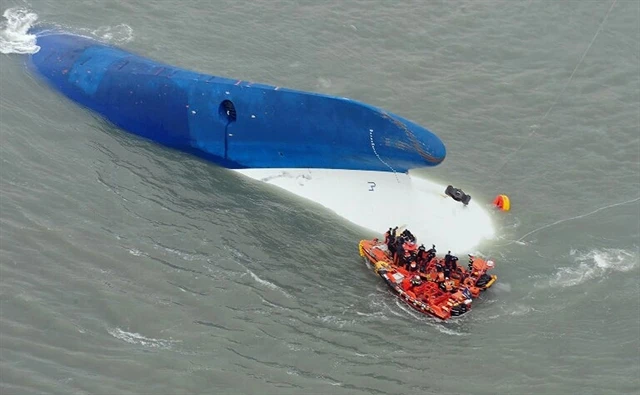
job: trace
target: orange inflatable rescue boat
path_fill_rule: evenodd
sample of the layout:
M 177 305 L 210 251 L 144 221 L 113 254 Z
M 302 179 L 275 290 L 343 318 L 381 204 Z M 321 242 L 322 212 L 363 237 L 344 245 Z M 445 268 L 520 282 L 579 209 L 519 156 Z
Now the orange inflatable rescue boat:
M 400 299 L 418 312 L 436 317 L 443 320 L 462 315 L 470 310 L 473 300 L 496 282 L 497 276 L 486 273 L 495 266 L 492 261 L 469 255 L 468 267 L 456 263 L 457 258 L 448 253 L 444 258 L 436 256 L 435 247 L 427 251 L 423 246 L 417 247 L 413 235 L 409 237 L 401 236 L 389 238 L 389 232 L 386 233 L 384 242 L 377 239 L 359 241 L 359 253 Z M 398 244 L 403 246 L 398 248 Z

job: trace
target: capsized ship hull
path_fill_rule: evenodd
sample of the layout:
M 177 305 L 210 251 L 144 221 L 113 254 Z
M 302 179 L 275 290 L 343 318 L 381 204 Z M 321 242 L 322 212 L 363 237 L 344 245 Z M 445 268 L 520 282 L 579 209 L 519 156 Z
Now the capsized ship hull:
M 231 169 L 256 168 L 308 168 L 370 170 L 389 172 L 405 172 L 413 168 L 435 166 L 445 160 L 446 147 L 435 134 L 411 121 L 378 108 L 350 99 L 300 91 L 198 73 L 161 63 L 91 39 L 70 34 L 41 30 L 37 35 L 38 52 L 30 56 L 30 66 L 52 86 L 67 97 L 96 112 L 120 128 L 171 147 L 191 152 Z
M 432 240 L 450 241 L 454 237 L 460 249 L 472 248 L 482 239 L 494 235 L 488 214 L 474 203 L 465 210 L 443 195 L 444 187 L 409 175 L 409 169 L 437 166 L 445 159 L 446 149 L 440 138 L 426 128 L 390 112 L 351 99 L 289 89 L 199 73 L 171 66 L 92 39 L 62 32 L 40 28 L 35 32 L 40 50 L 29 57 L 29 67 L 63 95 L 92 110 L 124 130 L 173 148 L 191 153 L 252 178 L 273 185 L 320 204 L 353 223 L 378 233 L 395 224 L 404 224 L 416 230 L 432 228 L 427 225 L 439 220 L 443 224 Z M 444 229 L 451 227 L 454 236 Z

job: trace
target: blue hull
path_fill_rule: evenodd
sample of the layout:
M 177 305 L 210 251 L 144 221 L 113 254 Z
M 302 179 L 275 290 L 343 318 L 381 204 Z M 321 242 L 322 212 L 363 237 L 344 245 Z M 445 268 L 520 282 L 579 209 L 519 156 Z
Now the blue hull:
M 93 40 L 69 34 L 41 31 L 37 37 L 38 52 L 30 56 L 29 65 L 53 87 L 69 98 L 99 114 L 122 129 L 170 147 L 193 153 L 228 168 L 318 168 L 407 172 L 413 168 L 437 165 L 445 159 L 446 147 L 435 134 L 413 122 L 375 107 L 349 99 L 299 91 L 197 73 L 157 62 Z

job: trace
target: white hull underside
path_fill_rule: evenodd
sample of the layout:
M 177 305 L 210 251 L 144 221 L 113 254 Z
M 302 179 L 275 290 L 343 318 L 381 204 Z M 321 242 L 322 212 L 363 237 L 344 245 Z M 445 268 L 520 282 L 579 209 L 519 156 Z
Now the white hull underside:
M 418 237 L 418 242 L 429 246 L 435 243 L 439 252 L 450 250 L 455 254 L 471 253 L 482 241 L 491 239 L 496 235 L 489 213 L 484 205 L 472 199 L 467 207 L 444 194 L 446 185 L 441 185 L 428 180 L 407 174 L 369 171 L 320 169 L 242 169 L 235 171 L 257 180 L 276 186 L 317 203 L 333 211 L 338 215 L 355 224 L 382 235 L 389 227 L 404 226 Z

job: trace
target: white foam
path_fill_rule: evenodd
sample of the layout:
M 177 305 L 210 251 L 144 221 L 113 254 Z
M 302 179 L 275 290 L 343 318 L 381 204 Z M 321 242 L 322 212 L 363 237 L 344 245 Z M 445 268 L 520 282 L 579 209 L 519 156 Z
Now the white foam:
M 125 24 L 121 24 L 114 26 L 102 26 L 94 30 L 91 30 L 90 32 L 92 36 L 101 40 L 115 44 L 122 44 L 127 43 L 133 40 L 133 29 L 129 26 Z
M 512 316 L 522 316 L 526 315 L 530 312 L 531 312 L 536 310 L 532 307 L 527 305 L 521 304 L 515 304 L 517 305 L 511 307 L 511 309 L 508 314 Z
M 570 253 L 577 265 L 573 266 L 560 268 L 549 281 L 549 285 L 555 287 L 568 287 L 578 285 L 590 280 L 606 278 L 606 276 L 612 272 L 627 272 L 638 266 L 639 259 L 637 255 L 621 249 L 609 249 L 597 250 L 598 249 L 585 253 L 581 253 L 572 249 Z
M 165 250 L 165 251 L 178 256 L 182 258 L 183 260 L 187 261 L 191 261 L 198 260 L 198 257 L 194 255 L 175 249 L 158 245 L 154 245 L 154 249 L 161 249 Z
M 339 328 L 343 328 L 346 326 L 353 326 L 356 322 L 356 320 L 352 319 L 351 320 L 347 319 L 343 319 L 333 315 L 328 315 L 324 316 L 320 316 L 318 317 L 321 321 L 325 323 L 334 325 L 338 327 Z
M 126 342 L 131 344 L 135 344 L 153 348 L 162 348 L 166 349 L 170 348 L 175 341 L 171 340 L 148 338 L 138 333 L 124 331 L 119 328 L 108 329 L 109 334 L 118 339 Z
M 502 292 L 506 293 L 511 292 L 511 285 L 508 283 L 501 282 L 497 282 L 492 286 L 492 290 L 499 293 Z
M 0 53 L 7 54 L 33 54 L 38 52 L 41 48 L 36 44 L 37 40 L 36 35 L 27 33 L 29 29 L 33 26 L 38 19 L 38 15 L 24 7 L 13 7 L 5 10 L 3 16 L 6 20 L 0 22 Z M 125 44 L 133 40 L 134 36 L 133 28 L 126 24 L 120 24 L 113 26 L 101 26 L 97 28 L 78 28 L 54 23 L 50 23 L 50 25 L 61 30 L 85 37 L 95 39 L 100 41 L 117 45 Z
M 142 252 L 134 248 L 128 250 L 131 255 L 138 256 L 140 256 L 147 255 Z
M 104 42 L 102 43 L 119 45 L 128 43 L 134 39 L 134 33 L 132 28 L 126 24 L 120 24 L 113 26 L 106 25 L 95 28 L 83 28 L 52 22 L 54 23 L 47 23 L 47 25 L 54 27 L 38 34 L 41 35 L 45 35 L 49 33 L 55 33 L 57 30 L 77 36 Z
M 292 296 L 283 289 L 277 285 L 261 278 L 249 269 L 247 268 L 243 265 L 239 263 L 238 264 L 245 269 L 247 273 L 251 276 L 253 280 L 265 287 L 270 289 L 279 291 L 280 292 L 285 296 L 288 298 L 293 298 Z
M 358 311 L 354 311 L 357 315 L 369 318 L 371 318 L 377 321 L 383 320 L 384 321 L 388 321 L 389 317 L 384 314 L 383 312 L 379 311 L 371 313 L 367 313 Z
M 327 169 L 243 169 L 235 171 L 252 178 L 273 185 L 320 204 L 351 222 L 382 235 L 390 227 L 403 224 L 418 237 L 418 241 L 426 245 L 435 244 L 440 251 L 450 250 L 456 254 L 471 253 L 481 242 L 495 237 L 495 231 L 490 215 L 482 204 L 472 199 L 467 207 L 444 194 L 446 186 L 408 174 L 387 172 Z
M 5 54 L 31 54 L 36 53 L 41 49 L 36 44 L 36 36 L 32 34 L 27 34 L 28 31 L 38 19 L 38 15 L 23 7 L 13 7 L 5 10 L 2 16 L 7 20 L 0 22 L 0 53 Z
M 258 276 L 253 272 L 251 270 L 247 269 L 247 271 L 254 280 L 260 284 L 274 290 L 278 289 L 280 288 L 276 285 L 268 281 L 263 279 Z

